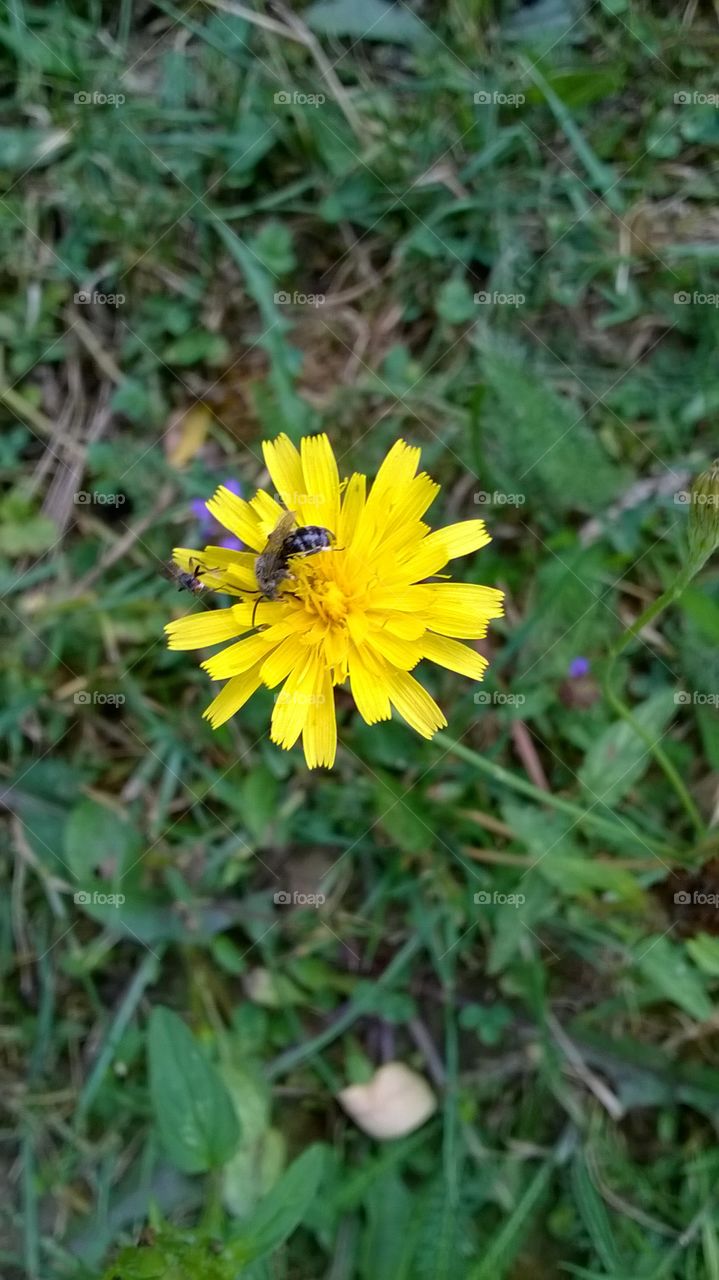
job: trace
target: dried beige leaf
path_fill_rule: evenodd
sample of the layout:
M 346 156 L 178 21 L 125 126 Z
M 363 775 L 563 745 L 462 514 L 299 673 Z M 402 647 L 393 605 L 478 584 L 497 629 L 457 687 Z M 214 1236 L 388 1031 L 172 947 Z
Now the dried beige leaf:
M 348 1086 L 338 1094 L 339 1103 L 361 1130 L 380 1141 L 401 1137 L 419 1128 L 437 1109 L 437 1101 L 427 1081 L 419 1074 L 400 1062 L 391 1062 L 380 1067 L 368 1083 Z

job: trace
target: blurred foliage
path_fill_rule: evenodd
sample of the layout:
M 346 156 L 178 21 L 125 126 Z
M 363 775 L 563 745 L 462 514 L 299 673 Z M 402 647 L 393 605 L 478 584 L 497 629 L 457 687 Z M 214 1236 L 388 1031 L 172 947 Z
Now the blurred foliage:
M 718 35 L 715 7 L 618 0 L 320 2 L 287 7 L 141 0 L 8 0 L 0 19 L 3 84 L 0 129 L 0 414 L 3 796 L 0 926 L 2 1107 L 0 1269 L 3 1280 L 185 1279 L 520 1280 L 532 1276 L 718 1280 L 715 999 L 719 986 L 717 840 L 719 576 L 710 562 L 682 600 L 621 659 L 623 692 L 695 795 L 711 832 L 699 843 L 644 741 L 611 713 L 598 688 L 610 643 L 671 583 L 683 557 L 688 479 L 715 456 L 719 404 L 715 75 Z M 423 447 L 423 464 L 443 485 L 433 522 L 485 516 L 494 542 L 457 573 L 507 589 L 507 619 L 491 633 L 492 664 L 482 692 L 445 670 L 421 673 L 450 721 L 442 741 L 420 742 L 397 721 L 368 729 L 341 699 L 339 764 L 329 776 L 269 744 L 266 690 L 216 734 L 200 716 L 211 690 L 195 656 L 165 650 L 162 623 L 198 605 L 160 575 L 174 545 L 203 545 L 207 532 L 192 504 L 230 476 L 249 494 L 262 478 L 262 437 L 327 429 L 343 467 L 370 473 L 398 434 Z M 431 1076 L 442 1107 L 419 1132 L 381 1145 L 364 1136 L 339 1110 L 335 1094 L 392 1056 Z

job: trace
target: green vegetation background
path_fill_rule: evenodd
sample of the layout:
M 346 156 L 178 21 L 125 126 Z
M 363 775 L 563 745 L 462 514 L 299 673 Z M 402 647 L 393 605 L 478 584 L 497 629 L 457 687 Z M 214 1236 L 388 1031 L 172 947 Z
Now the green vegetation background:
M 0 1275 L 50 1280 L 153 1276 L 325 1280 L 719 1277 L 716 837 L 697 838 L 644 741 L 616 718 L 599 692 L 608 648 L 673 580 L 684 554 L 687 483 L 717 452 L 717 86 L 718 18 L 712 3 L 418 3 L 340 0 L 248 10 L 233 2 L 7 3 L 2 12 L 0 407 L 3 794 L 0 1049 Z M 214 735 L 200 715 L 212 692 L 195 655 L 166 652 L 162 623 L 196 606 L 159 575 L 172 547 L 205 542 L 193 503 L 231 475 L 249 492 L 262 480 L 261 438 L 325 429 L 346 466 L 370 473 L 398 435 L 423 447 L 423 464 L 443 484 L 434 522 L 485 515 L 495 541 L 458 573 L 507 589 L 507 618 L 491 630 L 491 672 L 481 691 L 446 671 L 421 672 L 450 720 L 441 742 L 423 743 L 398 722 L 368 729 L 341 699 L 338 767 L 313 773 L 268 742 L 269 693 Z M 719 581 L 711 562 L 678 603 L 622 657 L 618 682 L 653 740 L 659 740 L 711 827 L 719 765 Z M 337 1106 L 335 1092 L 393 1057 L 428 1075 L 440 1099 L 436 1116 L 414 1135 L 382 1145 L 362 1135 Z M 319 892 L 323 908 L 277 905 L 273 895 Z M 589 660 L 587 676 L 569 675 L 575 657 Z M 122 907 L 92 897 L 123 893 Z

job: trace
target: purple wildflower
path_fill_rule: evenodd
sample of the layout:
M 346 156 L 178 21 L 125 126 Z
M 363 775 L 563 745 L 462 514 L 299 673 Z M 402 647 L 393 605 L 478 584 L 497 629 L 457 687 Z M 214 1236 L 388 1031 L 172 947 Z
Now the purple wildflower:
M 573 659 L 569 665 L 569 676 L 576 679 L 585 676 L 589 673 L 590 665 L 588 658 L 579 656 Z

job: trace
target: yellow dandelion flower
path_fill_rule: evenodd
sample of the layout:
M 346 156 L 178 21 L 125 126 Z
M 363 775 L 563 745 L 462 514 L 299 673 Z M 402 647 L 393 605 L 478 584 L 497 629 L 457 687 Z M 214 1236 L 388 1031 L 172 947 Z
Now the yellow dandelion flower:
M 477 680 L 482 679 L 488 661 L 463 641 L 485 637 L 490 620 L 502 616 L 502 591 L 482 585 L 433 580 L 451 559 L 475 551 L 491 541 L 482 520 L 469 520 L 433 531 L 421 520 L 440 488 L 425 472 L 418 473 L 420 450 L 399 440 L 386 456 L 370 488 L 364 475 L 355 473 L 341 484 L 332 448 L 326 435 L 303 438 L 298 450 L 285 434 L 263 445 L 266 463 L 280 501 L 261 490 L 248 502 L 221 486 L 207 506 L 214 517 L 250 550 L 243 552 L 217 547 L 175 550 L 174 557 L 181 569 L 196 573 L 206 586 L 238 597 L 240 602 L 219 611 L 203 611 L 167 624 L 171 649 L 192 649 L 233 641 L 203 665 L 213 679 L 228 681 L 204 713 L 215 729 L 234 715 L 260 686 L 277 689 L 269 736 L 282 748 L 289 749 L 301 738 L 308 767 L 334 765 L 337 737 L 333 687 L 348 683 L 359 713 L 369 725 L 391 718 L 393 708 L 421 736 L 428 738 L 447 723 L 438 705 L 410 672 L 423 658 Z M 276 600 L 258 598 L 256 561 L 287 511 L 295 512 L 297 526 L 318 526 L 332 534 L 331 548 L 288 559 Z

